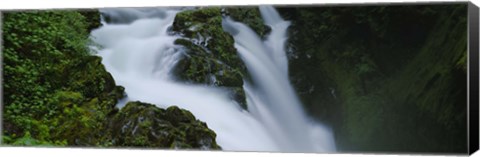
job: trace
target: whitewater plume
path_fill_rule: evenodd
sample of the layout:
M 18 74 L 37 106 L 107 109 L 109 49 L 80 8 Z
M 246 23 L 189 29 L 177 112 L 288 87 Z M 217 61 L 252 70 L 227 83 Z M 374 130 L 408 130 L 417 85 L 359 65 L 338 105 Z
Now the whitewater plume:
M 269 128 L 269 132 L 275 136 L 276 144 L 284 150 L 290 152 L 303 152 L 330 151 L 335 150 L 332 136 L 326 129 L 313 123 L 308 120 L 296 95 L 288 79 L 288 62 L 284 48 L 286 39 L 286 31 L 290 23 L 282 19 L 272 6 L 260 6 L 260 11 L 265 22 L 265 24 L 271 27 L 272 31 L 263 43 L 260 38 L 254 31 L 244 24 L 236 22 L 228 18 L 223 23 L 227 32 L 232 32 L 235 40 L 235 46 L 251 75 L 256 87 L 252 87 L 246 86 L 247 90 L 247 95 L 252 99 L 249 105 L 252 114 Z M 320 139 L 312 138 L 316 135 L 324 136 Z M 316 132 L 311 131 L 316 130 Z
M 118 85 L 124 86 L 129 101 L 140 101 L 155 104 L 162 108 L 174 105 L 190 110 L 197 118 L 207 123 L 208 127 L 215 131 L 217 135 L 217 142 L 224 150 L 245 151 L 315 152 L 326 152 L 335 151 L 335 147 L 331 133 L 328 129 L 311 121 L 307 118 L 297 97 L 288 79 L 288 62 L 284 48 L 284 44 L 287 38 L 286 33 L 289 23 L 281 18 L 272 6 L 261 6 L 260 9 L 266 25 L 270 26 L 272 30 L 266 41 L 262 41 L 252 30 L 245 25 L 226 18 L 223 22 L 224 29 L 233 35 L 235 40 L 235 46 L 246 66 L 252 78 L 253 84 L 245 83 L 244 87 L 247 97 L 248 111 L 241 109 L 222 89 L 211 86 L 185 84 L 175 81 L 171 71 L 183 56 L 182 47 L 173 43 L 179 36 L 168 34 L 168 29 L 172 24 L 176 14 L 181 10 L 164 8 L 132 9 L 101 9 L 102 14 L 109 17 L 110 21 L 124 21 L 115 23 L 108 23 L 103 20 L 103 26 L 91 32 L 92 39 L 103 48 L 98 50 L 98 55 L 103 58 L 102 62 L 114 78 Z

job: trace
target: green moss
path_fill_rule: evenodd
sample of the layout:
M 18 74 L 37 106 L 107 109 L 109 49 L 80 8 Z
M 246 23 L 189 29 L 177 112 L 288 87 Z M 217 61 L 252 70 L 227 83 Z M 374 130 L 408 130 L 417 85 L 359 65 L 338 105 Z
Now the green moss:
M 183 45 L 185 48 L 186 54 L 177 66 L 176 71 L 177 75 L 180 79 L 188 82 L 206 84 L 223 87 L 227 87 L 227 89 L 232 89 L 232 97 L 240 103 L 246 109 L 246 100 L 243 89 L 243 78 L 247 76 L 246 68 L 237 54 L 234 44 L 233 37 L 222 30 L 222 20 L 221 9 L 217 7 L 205 8 L 195 10 L 189 10 L 178 13 L 173 24 L 173 31 L 180 33 L 184 38 L 176 40 L 174 44 Z
M 245 24 L 255 31 L 261 38 L 265 38 L 267 34 L 271 31 L 270 27 L 264 25 L 264 22 L 262 18 L 259 10 L 258 7 L 227 7 L 225 9 L 230 17 L 234 20 L 237 21 L 241 22 Z
M 101 95 L 103 93 L 107 93 L 111 91 L 115 88 L 115 82 L 112 77 L 110 73 L 106 72 L 105 68 L 101 62 L 101 58 L 97 56 L 87 56 L 76 62 L 73 62 L 68 68 L 68 74 L 69 78 L 68 89 L 76 91 L 81 91 L 83 95 L 90 98 Z M 90 88 L 85 88 L 86 85 Z
M 101 26 L 101 21 L 100 17 L 101 17 L 99 10 L 93 9 L 95 10 L 81 10 L 79 13 L 85 17 L 87 24 L 87 31 L 90 32 L 94 29 L 95 29 Z
M 221 149 L 215 142 L 216 134 L 211 130 L 207 128 L 206 124 L 197 120 L 189 111 L 181 109 L 175 106 L 171 106 L 165 110 L 158 108 L 151 104 L 136 102 L 129 102 L 110 121 L 108 130 L 111 134 L 109 139 L 113 145 L 135 147 L 153 147 L 183 149 L 189 149 L 193 148 L 200 149 Z

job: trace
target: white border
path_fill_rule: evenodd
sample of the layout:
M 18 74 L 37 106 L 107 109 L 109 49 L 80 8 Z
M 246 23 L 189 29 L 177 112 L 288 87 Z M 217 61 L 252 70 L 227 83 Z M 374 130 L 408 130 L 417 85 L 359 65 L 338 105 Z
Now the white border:
M 318 154 L 296 153 L 279 153 L 257 152 L 235 152 L 213 151 L 193 151 L 161 150 L 151 150 L 129 149 L 103 149 L 81 148 L 36 148 L 28 147 L 24 148 L 20 147 L 0 147 L 0 154 L 3 156 L 24 156 L 29 157 L 46 156 L 50 157 L 54 156 L 83 157 L 109 156 L 120 157 L 160 157 L 168 156 L 191 157 L 217 157 L 215 156 L 240 157 L 250 156 L 257 157 L 326 157 L 335 156 L 339 157 L 354 156 L 362 157 L 383 156 L 398 157 L 402 156 L 417 157 L 435 157 L 435 155 L 413 155 L 381 154 Z M 443 156 L 452 156 L 450 155 L 440 155 Z
M 0 0 L 0 10 L 31 9 L 73 8 L 92 8 L 115 7 L 137 7 L 160 6 L 186 6 L 199 5 L 203 6 L 212 5 L 248 5 L 271 4 L 354 4 L 377 3 L 394 3 L 433 2 L 442 2 L 463 1 L 465 0 L 294 0 L 290 1 L 282 0 L 243 0 L 239 1 L 233 0 L 180 0 L 172 1 L 150 0 Z M 417 156 L 426 157 L 432 155 L 406 155 L 364 154 L 308 154 L 298 153 L 294 154 L 286 153 L 271 153 L 243 152 L 239 153 L 235 152 L 220 152 L 198 151 L 182 151 L 160 150 L 121 149 L 99 149 L 77 148 L 33 148 L 11 147 L 0 147 L 0 156 L 71 156 L 75 157 L 106 156 L 124 157 L 172 156 L 205 157 L 220 156 L 241 157 L 245 156 L 266 157 L 287 157 L 292 156 L 307 157 L 334 156 Z M 480 6 L 480 0 L 471 0 L 478 6 Z M 480 153 L 478 151 L 474 156 L 480 157 Z

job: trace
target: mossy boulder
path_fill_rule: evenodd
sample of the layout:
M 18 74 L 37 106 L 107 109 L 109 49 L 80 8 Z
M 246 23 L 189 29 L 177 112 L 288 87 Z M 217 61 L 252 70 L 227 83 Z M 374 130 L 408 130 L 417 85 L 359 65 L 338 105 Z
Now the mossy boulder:
M 139 102 L 129 102 L 110 120 L 108 132 L 110 133 L 112 145 L 118 146 L 141 147 L 143 148 L 148 147 L 164 148 L 185 149 L 221 149 L 215 142 L 216 134 L 207 127 L 206 123 L 197 120 L 189 111 L 173 106 L 169 107 L 166 109 L 162 109 L 150 104 Z
M 52 95 L 48 104 L 56 104 L 54 110 L 59 113 L 46 121 L 51 125 L 51 139 L 55 141 L 65 141 L 64 145 L 75 146 L 108 146 L 108 140 L 104 137 L 107 135 L 105 132 L 108 123 L 107 118 L 119 111 L 115 107 L 119 99 L 124 98 L 124 88 L 120 86 L 116 86 L 112 76 L 106 70 L 101 63 L 101 58 L 96 56 L 87 56 L 78 63 L 71 66 L 67 72 L 68 85 L 63 88 L 65 91 L 58 91 Z
M 269 26 L 264 25 L 264 21 L 261 16 L 261 14 L 258 7 L 247 6 L 244 6 L 240 7 L 227 7 L 225 8 L 226 14 L 232 18 L 233 20 L 241 22 L 247 25 L 248 26 L 258 34 L 261 38 L 265 38 L 268 33 L 270 33 L 271 29 Z
M 187 82 L 211 85 L 228 88 L 233 93 L 230 95 L 246 109 L 246 101 L 243 89 L 243 78 L 248 77 L 245 66 L 237 54 L 237 51 L 234 46 L 234 40 L 231 35 L 223 31 L 222 24 L 222 16 L 221 9 L 216 6 L 211 8 L 204 8 L 196 10 L 189 10 L 181 12 L 176 15 L 172 30 L 184 37 L 176 40 L 174 44 L 182 45 L 185 49 L 185 54 L 183 58 L 178 64 L 175 70 L 179 79 Z
M 65 145 L 72 146 L 96 146 L 96 144 L 101 142 L 102 137 L 101 134 L 101 130 L 104 130 L 104 122 L 109 112 L 100 107 L 104 103 L 95 98 L 90 100 L 84 99 L 80 93 L 74 92 L 60 92 L 52 99 L 57 100 L 51 102 L 60 105 L 57 109 L 60 114 L 49 120 L 52 125 L 50 129 L 52 139 L 63 141 Z

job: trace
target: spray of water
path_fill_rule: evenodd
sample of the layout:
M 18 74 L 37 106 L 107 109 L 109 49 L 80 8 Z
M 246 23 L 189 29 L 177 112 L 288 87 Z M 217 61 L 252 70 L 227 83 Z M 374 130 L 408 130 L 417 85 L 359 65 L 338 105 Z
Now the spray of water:
M 316 123 L 309 121 L 303 112 L 302 108 L 288 79 L 288 63 L 284 49 L 285 35 L 289 22 L 283 21 L 273 7 L 261 5 L 260 9 L 263 17 L 272 30 L 266 41 L 262 41 L 252 30 L 243 24 L 227 19 L 223 23 L 224 29 L 233 35 L 235 40 L 235 46 L 253 78 L 254 86 L 246 83 L 244 87 L 247 97 L 248 111 L 243 110 L 220 89 L 211 86 L 191 85 L 183 84 L 174 80 L 171 71 L 177 62 L 182 59 L 182 48 L 173 42 L 180 37 L 168 34 L 168 27 L 172 25 L 175 15 L 179 10 L 163 8 L 133 9 L 102 9 L 101 12 L 109 16 L 110 20 L 117 21 L 128 21 L 114 24 L 108 24 L 104 22 L 102 27 L 93 31 L 91 35 L 93 40 L 102 47 L 97 53 L 103 58 L 103 63 L 119 85 L 124 86 L 129 101 L 141 101 L 155 104 L 162 108 L 172 105 L 176 105 L 191 111 L 197 118 L 207 123 L 209 127 L 217 133 L 217 142 L 224 150 L 245 151 L 315 152 L 325 152 L 336 151 L 330 131 Z

